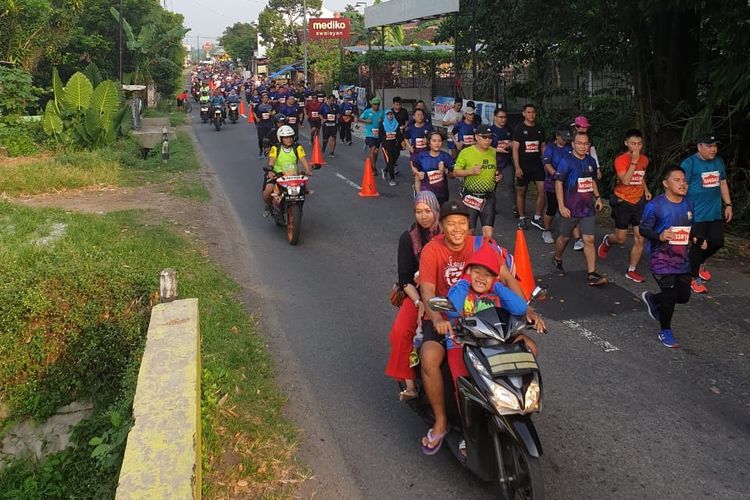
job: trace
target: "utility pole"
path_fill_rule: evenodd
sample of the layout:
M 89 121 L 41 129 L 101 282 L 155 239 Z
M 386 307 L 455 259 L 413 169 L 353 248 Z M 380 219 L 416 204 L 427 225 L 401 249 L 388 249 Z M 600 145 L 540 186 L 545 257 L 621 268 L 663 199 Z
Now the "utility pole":
M 308 82 L 308 33 L 307 10 L 307 0 L 303 0 L 303 35 L 304 57 L 304 85 L 307 86 Z
M 120 6 L 119 38 L 119 62 L 118 71 L 119 81 L 122 86 L 123 80 L 123 74 L 122 70 L 123 60 L 123 18 L 124 14 L 123 9 L 123 0 L 120 0 Z

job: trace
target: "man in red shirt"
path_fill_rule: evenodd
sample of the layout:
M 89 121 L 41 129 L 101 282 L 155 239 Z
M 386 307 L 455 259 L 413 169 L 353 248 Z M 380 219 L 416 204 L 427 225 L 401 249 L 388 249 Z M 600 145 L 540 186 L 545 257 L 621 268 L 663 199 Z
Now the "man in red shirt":
M 307 115 L 310 128 L 310 136 L 311 144 L 314 144 L 314 139 L 319 133 L 322 121 L 320 114 L 320 110 L 325 94 L 319 93 L 312 99 L 306 102 L 305 107 L 305 114 Z
M 636 269 L 644 248 L 644 238 L 640 235 L 639 226 L 645 204 L 652 196 L 646 184 L 645 173 L 649 163 L 648 158 L 642 153 L 643 139 L 641 132 L 635 129 L 631 129 L 626 132 L 624 141 L 627 151 L 616 158 L 614 164 L 617 177 L 616 185 L 610 203 L 616 231 L 605 236 L 598 248 L 598 256 L 604 260 L 613 244 L 620 245 L 625 243 L 629 226 L 633 226 L 633 245 L 631 249 L 629 266 L 625 277 L 637 283 L 641 283 L 646 280 Z
M 449 200 L 440 207 L 440 226 L 442 234 L 436 236 L 424 247 L 420 258 L 419 283 L 422 299 L 426 305 L 433 296 L 446 297 L 450 287 L 459 280 L 466 263 L 474 253 L 474 239 L 469 236 L 469 213 L 467 208 L 461 201 Z M 435 416 L 435 424 L 422 439 L 423 453 L 431 455 L 436 453 L 442 444 L 442 440 L 449 428 L 446 414 L 442 373 L 440 368 L 445 356 L 444 337 L 453 331 L 451 324 L 441 313 L 427 309 L 426 318 L 422 321 L 423 341 L 420 354 L 422 381 Z M 500 265 L 499 281 L 523 298 L 523 291 L 498 254 Z M 530 309 L 526 318 L 533 322 L 538 331 L 544 330 L 544 321 Z

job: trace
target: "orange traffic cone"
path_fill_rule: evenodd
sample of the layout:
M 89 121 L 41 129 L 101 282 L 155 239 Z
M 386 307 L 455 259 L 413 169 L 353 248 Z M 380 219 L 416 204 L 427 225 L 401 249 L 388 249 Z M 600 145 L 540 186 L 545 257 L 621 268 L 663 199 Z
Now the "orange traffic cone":
M 255 123 L 253 108 L 253 107 L 249 105 L 247 111 L 247 123 Z
M 521 287 L 527 300 L 529 299 L 536 285 L 532 270 L 529 253 L 525 237 L 524 230 L 519 228 L 516 234 L 514 257 L 517 278 L 520 282 Z
M 362 184 L 361 190 L 359 192 L 359 196 L 364 197 L 376 197 L 380 194 L 377 192 L 376 185 L 370 158 L 369 157 L 365 160 Z
M 319 142 L 319 134 L 316 134 L 313 141 L 313 150 L 312 150 L 310 163 L 313 165 L 318 167 L 327 164 L 323 158 L 322 151 Z
M 240 104 L 239 111 L 240 115 L 245 115 L 245 105 L 244 101 L 240 100 Z

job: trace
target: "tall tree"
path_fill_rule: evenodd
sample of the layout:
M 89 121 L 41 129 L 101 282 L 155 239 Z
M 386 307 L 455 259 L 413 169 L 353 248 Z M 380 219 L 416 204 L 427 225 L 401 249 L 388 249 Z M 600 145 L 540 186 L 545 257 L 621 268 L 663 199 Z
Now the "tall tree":
M 254 57 L 254 52 L 257 48 L 257 40 L 258 30 L 255 24 L 249 23 L 242 23 L 238 22 L 233 25 L 226 28 L 223 33 L 218 42 L 227 52 L 232 59 L 240 59 L 243 61 L 249 61 Z

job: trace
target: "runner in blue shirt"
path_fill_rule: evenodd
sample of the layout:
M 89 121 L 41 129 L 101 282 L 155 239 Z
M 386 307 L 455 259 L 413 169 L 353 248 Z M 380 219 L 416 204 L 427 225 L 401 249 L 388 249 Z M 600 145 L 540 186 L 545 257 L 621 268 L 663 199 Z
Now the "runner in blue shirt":
M 550 244 L 554 243 L 551 230 L 554 217 L 557 213 L 558 209 L 557 196 L 556 198 L 554 176 L 563 157 L 572 153 L 572 147 L 570 144 L 571 136 L 570 129 L 566 127 L 559 127 L 555 134 L 555 140 L 546 145 L 543 156 L 543 161 L 546 177 L 544 183 L 544 187 L 546 199 L 546 210 L 543 219 L 545 229 L 542 234 L 542 238 L 544 242 Z
M 463 148 L 474 145 L 475 141 L 475 136 L 476 126 L 474 123 L 474 108 L 470 107 L 465 107 L 463 113 L 463 120 L 457 123 L 450 132 L 450 137 L 451 137 L 456 149 L 460 152 Z
M 343 143 L 352 146 L 352 136 L 351 129 L 353 121 L 355 117 L 356 108 L 352 101 L 351 95 L 345 95 L 342 103 L 339 108 L 339 120 L 340 138 Z
M 299 119 L 300 111 L 295 98 L 293 95 L 288 95 L 285 103 L 280 106 L 278 112 L 283 114 L 287 117 L 286 124 L 290 126 L 295 132 L 295 141 L 299 140 Z
M 515 172 L 511 158 L 511 149 L 512 131 L 507 125 L 507 114 L 505 110 L 501 108 L 496 108 L 493 114 L 493 123 L 490 127 L 493 135 L 493 139 L 491 145 L 496 151 L 496 159 L 497 169 L 502 175 L 501 181 L 496 185 L 496 200 L 497 198 L 497 190 L 501 185 L 508 197 L 508 204 L 511 212 L 514 218 L 518 217 L 516 201 Z M 496 203 L 496 211 L 500 205 Z
M 431 125 L 426 123 L 424 119 L 424 111 L 418 108 L 414 114 L 414 121 L 407 125 L 404 132 L 403 148 L 410 152 L 410 165 L 414 170 L 414 162 L 416 155 L 428 149 L 428 138 L 433 129 Z
M 320 115 L 322 118 L 322 152 L 325 153 L 328 146 L 330 151 L 329 157 L 335 157 L 335 153 L 337 129 L 338 123 L 339 107 L 335 102 L 335 96 L 330 93 L 320 108 Z
M 645 249 L 649 257 L 649 265 L 652 273 L 661 290 L 657 295 L 647 291 L 643 292 L 642 298 L 646 305 L 649 315 L 660 323 L 659 339 L 665 347 L 676 348 L 680 345 L 674 338 L 671 328 L 671 322 L 675 305 L 687 303 L 691 292 L 690 284 L 691 280 L 688 249 L 691 242 L 705 249 L 708 243 L 704 240 L 698 243 L 697 238 L 691 238 L 691 227 L 694 221 L 693 205 L 685 196 L 688 189 L 684 171 L 679 167 L 673 166 L 665 169 L 662 182 L 665 192 L 648 202 L 639 225 L 641 235 L 646 239 Z
M 691 286 L 694 293 L 704 293 L 708 292 L 705 282 L 711 279 L 711 275 L 705 267 L 705 261 L 724 246 L 724 222 L 729 223 L 733 216 L 732 203 L 726 176 L 726 170 L 723 160 L 717 156 L 717 141 L 714 135 L 707 134 L 696 139 L 698 152 L 683 160 L 680 166 L 684 170 L 688 188 L 687 197 L 693 203 L 695 214 L 693 233 L 701 242 L 705 240 L 707 244 L 705 249 L 695 245 L 691 247 L 689 255 L 692 279 Z M 725 205 L 723 217 L 721 207 L 722 199 Z
M 452 156 L 448 153 L 442 150 L 443 140 L 442 135 L 438 132 L 433 131 L 428 135 L 429 145 L 429 149 L 418 153 L 415 157 L 412 168 L 415 178 L 415 192 L 424 191 L 430 191 L 434 193 L 440 204 L 449 200 L 449 189 L 447 181 L 447 174 L 453 171 L 454 162 Z
M 562 255 L 576 226 L 580 229 L 584 242 L 584 253 L 588 275 L 587 283 L 592 286 L 604 285 L 609 281 L 596 272 L 596 251 L 594 243 L 595 229 L 594 212 L 602 209 L 602 203 L 596 180 L 596 162 L 587 153 L 589 142 L 587 135 L 579 132 L 574 135 L 572 154 L 563 157 L 554 177 L 556 194 L 561 220 L 560 234 L 555 242 L 555 253 L 553 257 L 557 273 L 561 276 L 566 275 L 562 263 Z
M 360 115 L 358 119 L 359 122 L 365 123 L 364 131 L 366 148 L 369 147 L 369 155 L 372 169 L 374 174 L 378 174 L 376 164 L 378 153 L 380 147 L 379 126 L 383 121 L 385 116 L 383 110 L 379 109 L 381 101 L 377 96 L 370 101 L 371 107 L 364 110 Z

